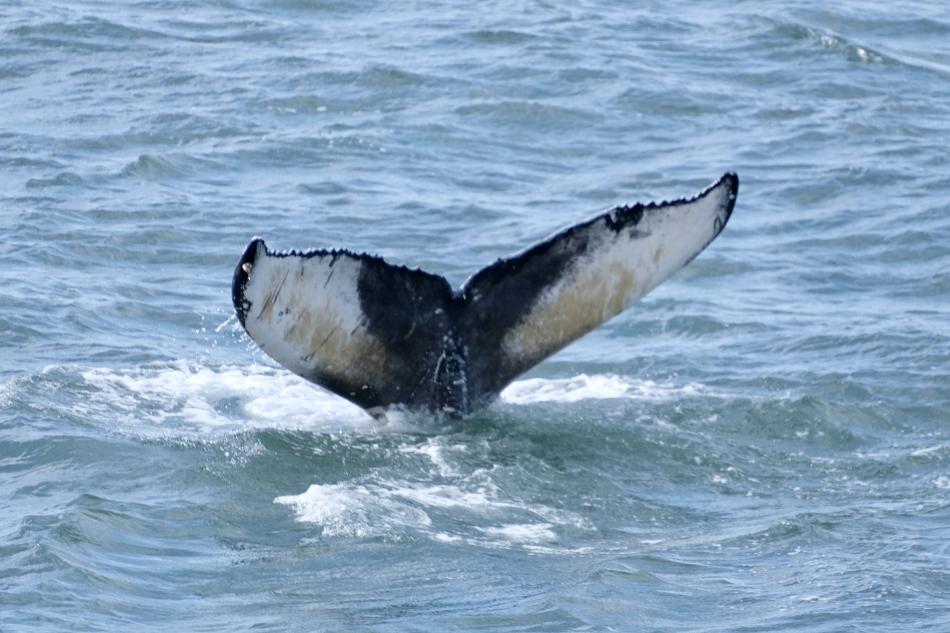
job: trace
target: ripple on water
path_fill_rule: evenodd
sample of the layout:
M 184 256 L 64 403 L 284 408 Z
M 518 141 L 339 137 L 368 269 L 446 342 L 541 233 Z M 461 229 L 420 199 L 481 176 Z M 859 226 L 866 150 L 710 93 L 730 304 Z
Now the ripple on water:
M 403 5 L 397 12 L 361 0 L 136 4 L 134 11 L 78 0 L 42 7 L 7 2 L 0 40 L 0 194 L 5 248 L 0 300 L 0 556 L 0 629 L 107 630 L 155 627 L 189 630 L 748 630 L 944 630 L 947 622 L 950 462 L 947 311 L 948 153 L 950 26 L 943 4 L 770 4 L 767 11 L 714 3 L 675 8 L 595 1 L 576 6 Z M 242 335 L 232 315 L 228 288 L 235 261 L 252 234 L 266 234 L 286 248 L 341 244 L 460 279 L 479 267 L 597 209 L 625 202 L 682 196 L 729 168 L 744 182 L 735 218 L 708 251 L 633 309 L 512 384 L 493 406 L 460 421 L 396 414 L 386 424 L 271 365 Z

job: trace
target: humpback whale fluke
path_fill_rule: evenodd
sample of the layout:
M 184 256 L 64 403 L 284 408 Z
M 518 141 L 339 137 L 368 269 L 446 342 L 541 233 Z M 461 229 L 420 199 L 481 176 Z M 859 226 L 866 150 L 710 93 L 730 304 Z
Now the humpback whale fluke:
M 341 250 L 271 252 L 260 237 L 251 240 L 233 273 L 232 298 L 239 320 L 252 339 L 282 366 L 376 414 L 391 405 L 462 414 L 487 404 L 516 377 L 631 305 L 698 255 L 724 228 L 735 205 L 739 177 L 729 172 L 691 199 L 618 207 L 560 231 L 520 253 L 499 260 L 476 273 L 455 291 L 442 276 L 387 263 L 380 257 Z

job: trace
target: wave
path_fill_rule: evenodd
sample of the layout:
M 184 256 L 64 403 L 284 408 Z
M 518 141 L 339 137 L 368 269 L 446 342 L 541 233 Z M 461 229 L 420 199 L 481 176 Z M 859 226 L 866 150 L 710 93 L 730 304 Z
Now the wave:
M 399 474 L 375 472 L 343 482 L 311 484 L 303 493 L 277 496 L 273 503 L 290 507 L 298 522 L 313 525 L 325 538 L 379 538 L 391 540 L 423 538 L 445 543 L 457 543 L 490 548 L 523 548 L 531 551 L 562 552 L 557 542 L 560 534 L 571 531 L 588 531 L 593 529 L 588 520 L 575 512 L 525 498 L 507 494 L 498 484 L 512 474 L 500 466 L 465 470 L 461 463 L 473 452 L 480 452 L 479 447 L 455 443 L 448 437 L 435 437 L 420 443 L 411 440 L 398 448 L 397 453 L 402 455 L 392 461 L 403 463 Z M 419 473 L 415 468 L 407 468 L 406 458 L 417 456 L 429 463 L 428 472 Z
M 230 431 L 260 428 L 335 430 L 342 428 L 358 429 L 373 422 L 360 408 L 313 386 L 287 372 L 259 365 L 244 366 L 230 365 L 215 367 L 178 362 L 123 369 L 92 368 L 81 371 L 82 380 L 97 392 L 95 400 L 76 404 L 90 416 L 106 416 L 122 424 L 140 428 L 173 428 L 205 432 Z
M 943 75 L 950 73 L 950 67 L 938 59 L 927 58 L 934 52 L 903 51 L 877 44 L 870 45 L 851 37 L 835 32 L 825 27 L 793 21 L 775 20 L 768 18 L 772 26 L 767 36 L 802 42 L 816 50 L 830 51 L 843 57 L 848 63 L 897 65 L 934 72 Z M 900 31 L 908 32 L 908 29 L 927 26 L 922 22 L 895 27 Z M 928 28 L 947 29 L 937 23 L 929 23 Z
M 64 412 L 98 426 L 107 425 L 121 432 L 147 436 L 230 434 L 258 429 L 303 430 L 314 432 L 400 433 L 431 430 L 433 418 L 396 409 L 389 412 L 385 422 L 376 421 L 358 407 L 280 368 L 263 365 L 212 365 L 181 360 L 115 368 L 71 366 L 49 366 L 39 375 L 21 375 L 0 387 L 3 400 L 10 403 L 18 397 L 36 398 L 36 384 L 55 384 L 60 397 L 56 403 Z M 520 407 L 546 403 L 566 404 L 597 400 L 662 401 L 709 395 L 711 390 L 700 384 L 660 383 L 616 375 L 582 374 L 566 378 L 531 378 L 515 381 L 500 394 L 499 403 L 505 407 Z
M 568 403 L 586 400 L 620 399 L 641 400 L 664 400 L 708 394 L 708 389 L 701 384 L 691 383 L 685 385 L 663 384 L 648 380 L 639 380 L 617 375 L 590 375 L 582 374 L 571 378 L 547 379 L 541 378 L 525 379 L 514 382 L 501 393 L 500 400 L 506 403 L 524 405 L 545 402 L 555 402 Z

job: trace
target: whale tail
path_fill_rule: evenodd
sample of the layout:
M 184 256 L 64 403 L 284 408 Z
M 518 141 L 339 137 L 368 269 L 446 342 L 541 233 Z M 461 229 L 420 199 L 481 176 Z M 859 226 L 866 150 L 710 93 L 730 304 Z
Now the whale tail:
M 521 253 L 499 260 L 478 272 L 455 291 L 442 276 L 387 263 L 379 257 L 342 250 L 271 252 L 260 237 L 251 240 L 233 273 L 232 298 L 239 320 L 249 335 L 265 352 L 289 370 L 375 413 L 390 406 L 464 413 L 489 403 L 504 387 L 522 373 L 627 308 L 697 256 L 724 228 L 734 207 L 738 189 L 738 176 L 729 172 L 693 198 L 667 202 L 621 206 L 560 231 Z

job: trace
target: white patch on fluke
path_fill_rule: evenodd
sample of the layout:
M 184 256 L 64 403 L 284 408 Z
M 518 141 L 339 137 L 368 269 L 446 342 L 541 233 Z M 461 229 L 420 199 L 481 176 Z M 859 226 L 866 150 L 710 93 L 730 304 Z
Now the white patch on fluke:
M 614 231 L 605 219 L 601 219 L 587 230 L 591 241 L 584 255 L 574 259 L 558 281 L 544 292 L 528 313 L 505 336 L 502 344 L 506 353 L 513 358 L 541 359 L 580 337 L 624 310 L 683 267 L 714 238 L 725 222 L 731 191 L 724 180 L 717 187 L 695 200 L 644 209 L 643 215 L 636 226 Z
M 345 254 L 321 254 L 308 257 L 269 255 L 261 242 L 257 248 L 252 270 L 244 289 L 244 297 L 252 305 L 245 317 L 245 329 L 267 354 L 298 375 L 313 376 L 317 372 L 355 385 L 367 380 L 366 368 L 380 367 L 385 351 L 381 343 L 367 331 L 365 317 L 360 307 L 358 284 L 362 261 Z

